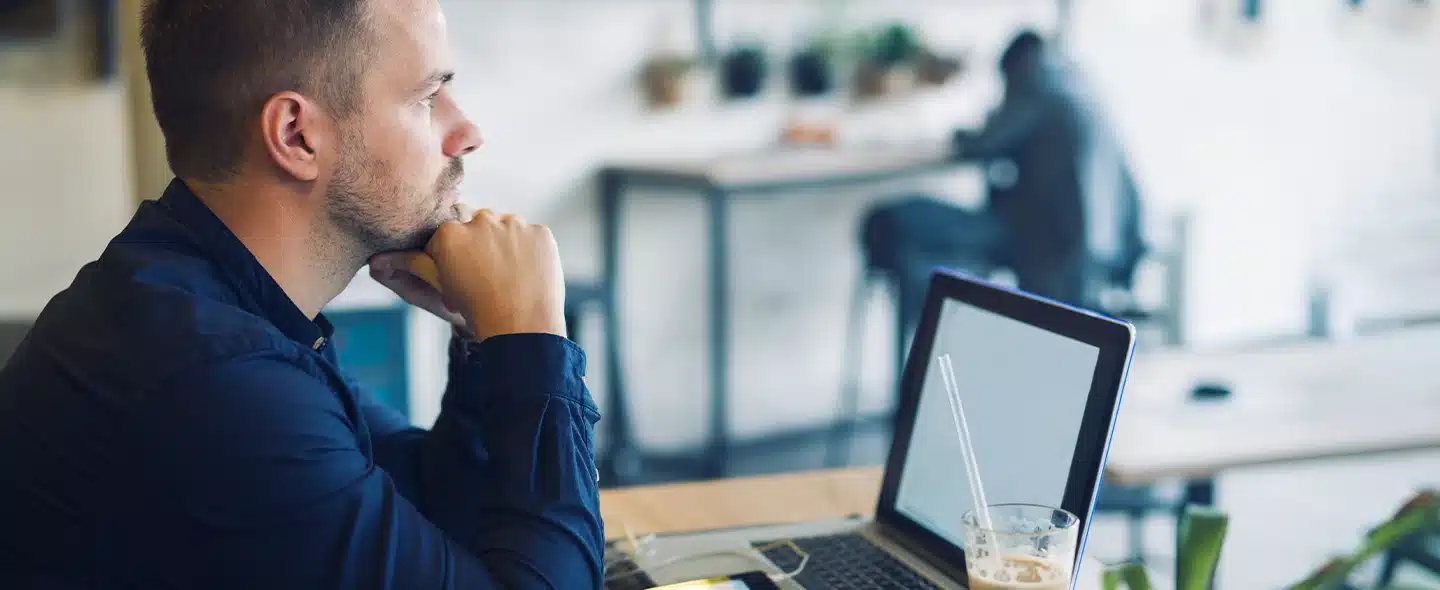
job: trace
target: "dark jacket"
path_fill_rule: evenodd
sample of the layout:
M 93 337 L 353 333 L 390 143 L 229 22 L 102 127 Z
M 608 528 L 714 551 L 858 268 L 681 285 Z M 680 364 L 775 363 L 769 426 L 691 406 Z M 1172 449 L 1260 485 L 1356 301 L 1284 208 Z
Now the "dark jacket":
M 331 327 L 322 314 L 312 322 L 296 307 L 238 239 L 178 180 L 159 201 L 143 204 L 128 227 L 43 310 L 27 338 L 0 372 L 0 588 L 42 587 L 167 588 L 597 588 L 601 584 L 603 542 L 592 434 L 598 414 L 583 382 L 584 354 L 577 346 L 556 335 L 524 334 L 450 343 L 450 378 L 439 419 L 429 431 L 411 427 L 399 413 L 373 402 L 344 373 L 329 342 Z

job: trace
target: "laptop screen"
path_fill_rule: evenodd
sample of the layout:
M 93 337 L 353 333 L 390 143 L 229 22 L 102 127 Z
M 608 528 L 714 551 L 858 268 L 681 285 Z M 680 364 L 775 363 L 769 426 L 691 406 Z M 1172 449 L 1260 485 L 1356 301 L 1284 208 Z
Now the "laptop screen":
M 1061 507 L 1100 353 L 1097 347 L 949 298 L 944 300 L 925 372 L 914 425 L 899 478 L 894 508 L 899 513 L 955 546 L 962 545 L 961 517 L 973 507 L 972 492 L 965 477 L 961 450 L 936 356 L 949 353 L 964 410 L 986 498 L 989 503 L 1030 503 Z

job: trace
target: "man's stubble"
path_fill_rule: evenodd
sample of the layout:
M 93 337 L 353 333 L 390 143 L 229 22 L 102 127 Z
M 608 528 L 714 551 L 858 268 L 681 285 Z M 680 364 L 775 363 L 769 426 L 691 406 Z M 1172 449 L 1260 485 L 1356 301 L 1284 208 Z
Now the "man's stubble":
M 454 157 L 433 183 L 428 183 L 428 194 L 418 194 L 393 173 L 393 168 L 383 161 L 366 154 L 359 136 L 344 141 L 336 174 L 327 192 L 327 208 L 332 223 L 342 238 L 350 242 L 347 249 L 355 249 L 354 255 L 363 260 L 382 252 L 423 249 L 440 224 L 457 219 L 455 208 L 445 203 L 445 194 L 454 190 L 463 173 L 463 161 Z M 415 213 L 409 204 L 424 202 L 429 205 L 420 213 Z

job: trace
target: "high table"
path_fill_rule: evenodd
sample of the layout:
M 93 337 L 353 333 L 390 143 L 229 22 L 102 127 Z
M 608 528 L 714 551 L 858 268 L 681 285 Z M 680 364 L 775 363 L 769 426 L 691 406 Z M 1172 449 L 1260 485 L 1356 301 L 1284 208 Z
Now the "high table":
M 1440 373 L 1435 370 L 1433 356 L 1440 347 L 1440 323 L 1362 336 L 1343 341 L 1314 341 L 1242 351 L 1140 353 L 1135 359 L 1126 387 L 1107 464 L 1106 481 L 1119 484 L 1144 484 L 1172 478 L 1206 477 L 1239 468 L 1440 448 Z M 1234 389 L 1229 399 L 1209 403 L 1186 402 L 1185 395 L 1196 383 L 1222 383 Z
M 780 148 L 766 152 L 749 152 L 732 156 L 699 159 L 667 158 L 612 162 L 599 172 L 599 191 L 601 199 L 602 275 L 600 280 L 606 332 L 618 335 L 620 244 L 623 201 L 629 189 L 646 187 L 691 191 L 705 199 L 708 230 L 710 417 L 704 477 L 717 477 L 725 473 L 728 436 L 730 318 L 729 313 L 729 225 L 731 202 L 740 197 L 895 179 L 957 166 L 945 142 L 924 142 L 906 145 L 863 148 Z M 633 464 L 635 455 L 627 426 L 622 419 L 606 426 L 610 447 L 605 461 L 612 470 L 615 463 Z M 607 366 L 619 368 L 616 346 L 609 346 Z M 612 391 L 610 400 L 624 406 L 624 394 Z

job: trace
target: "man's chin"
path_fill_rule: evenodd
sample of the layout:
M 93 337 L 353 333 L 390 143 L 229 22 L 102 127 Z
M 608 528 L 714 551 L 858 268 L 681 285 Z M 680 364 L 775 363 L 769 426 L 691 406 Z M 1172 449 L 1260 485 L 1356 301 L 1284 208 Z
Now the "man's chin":
M 392 241 L 390 250 L 424 250 L 435 233 L 443 223 L 460 220 L 460 211 L 453 200 L 438 209 L 430 220 L 423 226 L 403 235 Z
M 462 210 L 462 206 L 458 190 L 452 189 L 441 192 L 441 207 L 442 215 L 446 217 L 445 221 L 455 221 L 464 222 L 469 220 L 463 219 Z
M 421 251 L 425 249 L 440 224 L 437 223 L 431 226 L 415 231 L 403 236 L 399 236 L 388 244 L 388 247 L 376 253 L 394 251 Z
M 462 205 L 457 200 L 447 200 L 441 214 L 442 218 L 442 222 L 455 222 L 464 223 L 468 221 L 464 214 Z

